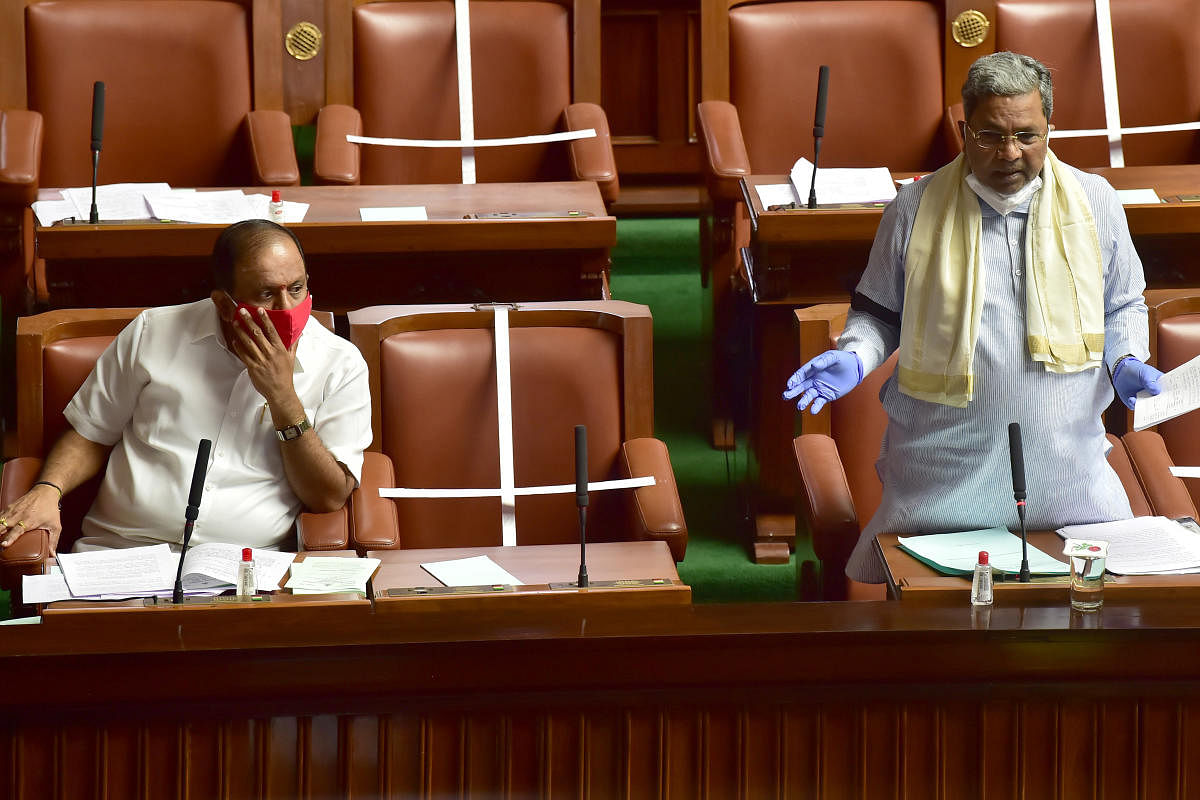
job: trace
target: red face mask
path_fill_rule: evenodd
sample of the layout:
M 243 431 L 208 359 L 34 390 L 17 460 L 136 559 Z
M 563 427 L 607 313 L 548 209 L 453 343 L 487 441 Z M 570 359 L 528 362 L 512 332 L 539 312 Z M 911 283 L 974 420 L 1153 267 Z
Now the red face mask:
M 301 334 L 310 316 L 312 308 L 312 297 L 310 292 L 301 303 L 290 309 L 264 309 L 277 332 L 284 347 L 290 349 L 292 345 Z M 245 323 L 239 312 L 237 319 L 244 327 L 248 324 L 257 324 L 259 317 L 258 312 L 260 308 L 243 303 L 237 303 L 237 310 L 246 309 L 252 317 L 253 323 Z

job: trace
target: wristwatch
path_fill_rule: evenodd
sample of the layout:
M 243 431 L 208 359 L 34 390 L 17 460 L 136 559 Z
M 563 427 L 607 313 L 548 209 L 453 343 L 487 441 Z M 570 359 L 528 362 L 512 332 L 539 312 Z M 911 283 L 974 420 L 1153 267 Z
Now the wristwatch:
M 300 438 L 305 431 L 309 430 L 312 426 L 306 417 L 296 423 L 276 429 L 276 435 L 280 441 L 288 441 Z

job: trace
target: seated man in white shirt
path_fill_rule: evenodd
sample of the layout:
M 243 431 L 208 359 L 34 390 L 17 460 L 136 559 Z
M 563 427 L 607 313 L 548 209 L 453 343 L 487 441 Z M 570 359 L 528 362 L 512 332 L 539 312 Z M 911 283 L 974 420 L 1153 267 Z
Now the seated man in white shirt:
M 213 291 L 210 298 L 189 304 L 148 309 L 127 326 L 109 346 L 63 413 L 71 426 L 50 451 L 39 478 L 28 493 L 0 511 L 0 547 L 8 547 L 27 530 L 47 529 L 53 551 L 61 534 L 60 499 L 104 468 L 102 486 L 83 524 L 76 550 L 167 543 L 180 546 L 183 515 L 200 439 L 213 441 L 202 502 L 191 542 L 227 542 L 262 548 L 291 548 L 293 524 L 300 511 L 327 512 L 342 507 L 361 476 L 364 450 L 371 440 L 371 409 L 367 368 L 358 350 L 310 317 L 311 300 L 302 250 L 292 231 L 261 219 L 232 224 L 220 236 L 213 250 Z

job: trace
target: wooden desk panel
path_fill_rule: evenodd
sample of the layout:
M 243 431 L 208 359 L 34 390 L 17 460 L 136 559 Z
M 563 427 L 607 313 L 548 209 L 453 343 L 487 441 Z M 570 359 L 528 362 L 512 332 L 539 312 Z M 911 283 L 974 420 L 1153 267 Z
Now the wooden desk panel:
M 372 584 L 377 613 L 450 610 L 493 613 L 500 610 L 541 608 L 576 609 L 631 608 L 691 603 L 691 589 L 680 581 L 667 544 L 660 542 L 600 542 L 587 545 L 587 566 L 590 588 L 551 588 L 549 584 L 567 584 L 577 582 L 581 555 L 578 545 L 526 545 L 515 547 L 491 547 L 372 551 L 368 555 L 382 560 Z M 485 555 L 526 585 L 497 592 L 463 591 L 458 593 L 393 596 L 390 589 L 422 588 L 442 591 L 441 583 L 421 567 L 422 563 L 466 558 Z M 666 581 L 657 585 L 602 586 L 601 583 L 633 580 Z
M 882 602 L 665 607 L 643 612 L 525 611 L 482 618 L 474 614 L 375 614 L 280 627 L 263 615 L 246 625 L 189 613 L 53 618 L 36 627 L 6 629 L 0 639 L 0 748 L 0 785 L 12 799 L 110 796 L 203 797 L 565 796 L 620 797 L 1184 797 L 1200 776 L 1200 664 L 1200 606 L 1192 602 L 1107 605 L 1099 614 L 1073 614 L 1064 606 L 999 606 L 982 618 L 969 610 Z
M 600 299 L 608 296 L 609 250 L 616 242 L 616 221 L 606 211 L 594 182 L 552 182 L 548 183 L 405 186 L 310 186 L 283 189 L 286 199 L 311 204 L 304 222 L 290 225 L 304 246 L 317 306 L 338 312 L 378 303 Z M 149 223 L 36 227 L 37 256 L 44 259 L 50 307 L 156 305 L 190 301 L 208 294 L 209 254 L 224 225 Z M 360 207 L 425 205 L 430 220 L 408 222 L 360 222 Z M 584 210 L 591 216 L 562 219 L 464 219 L 464 215 L 494 212 L 556 212 Z M 58 197 L 57 190 L 42 190 L 41 197 Z

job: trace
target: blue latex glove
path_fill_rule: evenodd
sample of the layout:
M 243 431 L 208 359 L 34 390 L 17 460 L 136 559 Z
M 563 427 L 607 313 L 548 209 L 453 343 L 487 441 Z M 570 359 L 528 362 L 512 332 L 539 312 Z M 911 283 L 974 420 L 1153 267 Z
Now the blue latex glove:
M 827 402 L 840 398 L 860 383 L 863 378 L 862 362 L 856 354 L 850 351 L 830 350 L 812 359 L 792 375 L 782 398 L 790 400 L 800 396 L 796 408 L 803 411 L 807 406 L 812 414 L 817 414 Z
M 1163 374 L 1159 370 L 1132 357 L 1125 357 L 1118 363 L 1112 377 L 1112 381 L 1118 398 L 1130 409 L 1134 408 L 1137 393 L 1142 390 L 1146 390 L 1152 395 L 1158 395 L 1161 391 L 1159 380 Z

